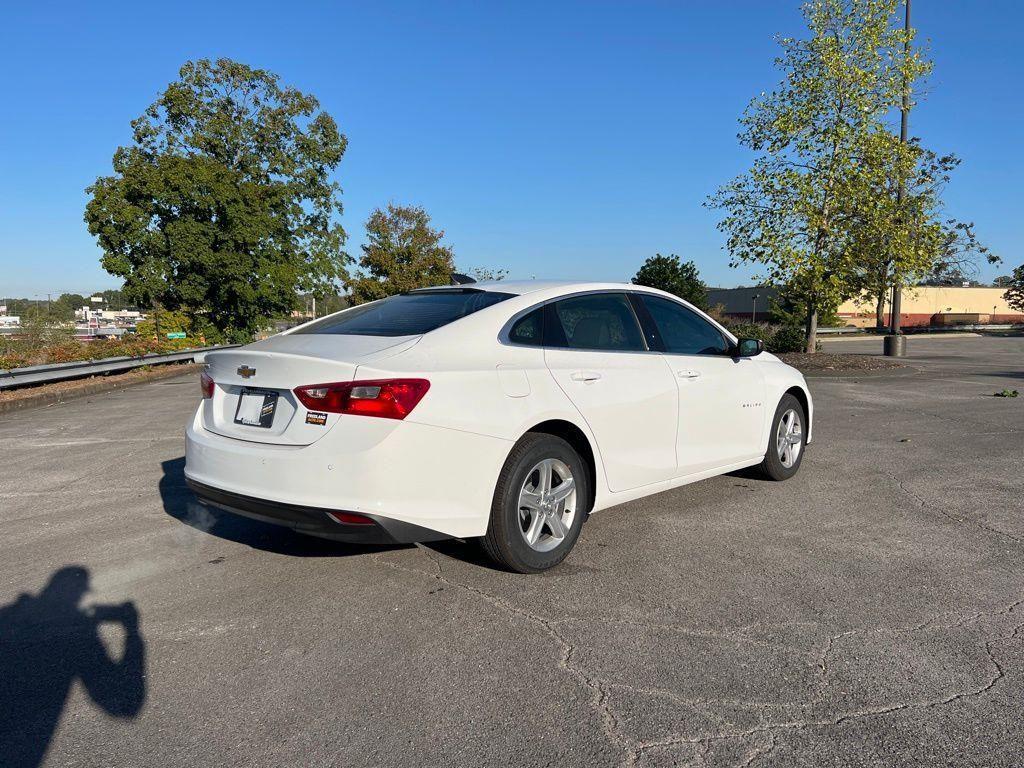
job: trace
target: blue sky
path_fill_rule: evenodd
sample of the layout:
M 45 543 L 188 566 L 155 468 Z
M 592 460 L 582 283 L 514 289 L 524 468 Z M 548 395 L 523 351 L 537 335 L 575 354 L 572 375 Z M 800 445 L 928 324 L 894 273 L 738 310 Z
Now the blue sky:
M 317 96 L 351 141 L 339 171 L 351 254 L 358 255 L 366 215 L 387 201 L 422 204 L 447 233 L 461 267 L 507 268 L 512 276 L 627 280 L 646 257 L 658 251 L 696 260 L 707 283 L 725 285 L 749 282 L 752 272 L 729 269 L 713 212 L 701 208 L 705 197 L 750 161 L 736 141 L 737 118 L 752 95 L 776 84 L 774 35 L 800 33 L 797 0 L 679 2 L 559 2 L 189 3 L 17 3 L 0 10 L 0 60 L 5 81 L 0 120 L 0 296 L 86 291 L 119 284 L 98 267 L 99 252 L 82 221 L 86 186 L 109 169 L 113 150 L 130 139 L 129 122 L 147 107 L 187 59 L 225 56 L 274 71 L 287 83 Z M 1022 263 L 1022 94 L 1024 6 L 1005 0 L 976 3 L 927 0 L 914 4 L 915 24 L 929 43 L 936 65 L 925 100 L 912 115 L 911 130 L 937 151 L 954 151 L 964 160 L 946 194 L 948 214 L 976 222 L 979 236 L 1006 260 L 1004 267 L 981 272 L 986 279 Z

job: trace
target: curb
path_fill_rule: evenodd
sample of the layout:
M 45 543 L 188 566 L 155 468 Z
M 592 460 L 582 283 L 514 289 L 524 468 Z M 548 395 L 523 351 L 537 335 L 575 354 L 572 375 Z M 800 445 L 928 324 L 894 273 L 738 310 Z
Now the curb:
M 87 396 L 116 390 L 195 372 L 201 364 L 191 363 L 171 364 L 150 370 L 145 376 L 128 381 L 100 375 L 93 381 L 73 390 L 64 392 L 39 392 L 29 397 L 7 400 L 0 400 L 0 414 L 8 413 L 25 409 L 50 406 Z M 41 385 L 42 389 L 48 385 Z

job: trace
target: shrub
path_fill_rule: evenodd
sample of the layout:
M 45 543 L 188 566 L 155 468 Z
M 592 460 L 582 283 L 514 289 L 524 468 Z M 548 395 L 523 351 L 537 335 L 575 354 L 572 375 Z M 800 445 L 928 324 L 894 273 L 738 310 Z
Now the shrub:
M 806 351 L 805 331 L 802 327 L 791 325 L 785 325 L 777 328 L 766 342 L 766 346 L 771 353 L 797 353 Z
M 106 339 L 87 342 L 65 339 L 51 345 L 39 345 L 31 338 L 0 338 L 0 369 L 9 369 L 44 364 L 103 359 L 113 357 L 137 357 L 149 354 L 165 353 L 195 346 L 193 340 L 155 340 L 134 335 L 127 335 L 117 339 Z
M 167 340 L 165 334 L 175 332 L 186 332 L 188 341 L 184 346 L 191 346 L 222 343 L 224 339 L 222 334 L 211 324 L 207 318 L 199 314 L 191 314 L 181 311 L 171 311 L 161 310 L 159 317 L 160 330 L 159 339 L 161 343 Z M 148 339 L 152 339 L 157 336 L 155 314 L 139 322 L 136 331 L 138 336 Z
M 758 323 L 741 321 L 731 321 L 726 323 L 726 327 L 738 338 L 754 338 L 764 340 L 767 346 L 768 341 L 772 334 L 772 330 L 770 326 Z
M 774 353 L 800 353 L 805 351 L 805 332 L 803 327 L 798 325 L 777 325 L 731 320 L 727 320 L 725 325 L 737 338 L 756 338 L 762 340 L 767 351 Z
M 5 370 L 29 366 L 33 364 L 32 359 L 26 354 L 5 350 L 0 355 L 0 369 Z

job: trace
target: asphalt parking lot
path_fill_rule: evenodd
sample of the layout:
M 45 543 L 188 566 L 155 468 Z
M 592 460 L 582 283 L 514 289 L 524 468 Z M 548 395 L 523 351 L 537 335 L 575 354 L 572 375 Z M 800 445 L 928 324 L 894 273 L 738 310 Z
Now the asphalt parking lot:
M 1003 388 L 1024 390 L 1024 337 L 910 339 L 912 375 L 811 379 L 817 406 L 815 440 L 796 479 L 778 485 L 743 476 L 724 476 L 602 512 L 591 519 L 564 566 L 540 577 L 498 573 L 461 542 L 392 549 L 355 549 L 301 537 L 267 525 L 210 513 L 195 505 L 183 482 L 183 428 L 200 394 L 195 378 L 165 380 L 0 419 L 0 763 L 63 766 L 325 765 L 366 766 L 845 766 L 1020 765 L 1024 757 L 1024 400 L 991 397 Z M 835 341 L 829 351 L 873 351 L 881 342 Z M 458 473 L 436 456 L 437 472 Z

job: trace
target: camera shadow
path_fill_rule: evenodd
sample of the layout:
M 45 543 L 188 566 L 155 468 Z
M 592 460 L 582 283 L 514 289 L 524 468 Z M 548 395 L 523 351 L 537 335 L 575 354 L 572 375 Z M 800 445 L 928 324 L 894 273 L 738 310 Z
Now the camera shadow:
M 139 629 L 139 615 L 134 603 L 82 607 L 82 602 L 91 587 L 88 569 L 72 565 L 57 570 L 38 594 L 23 594 L 0 610 L 0 763 L 11 768 L 34 768 L 42 763 L 64 708 L 71 686 L 78 680 L 93 703 L 105 713 L 114 718 L 134 718 L 142 710 L 146 697 L 145 668 L 145 645 Z M 124 630 L 124 648 L 119 658 L 112 658 L 100 635 L 99 627 L 105 623 L 119 624 Z

